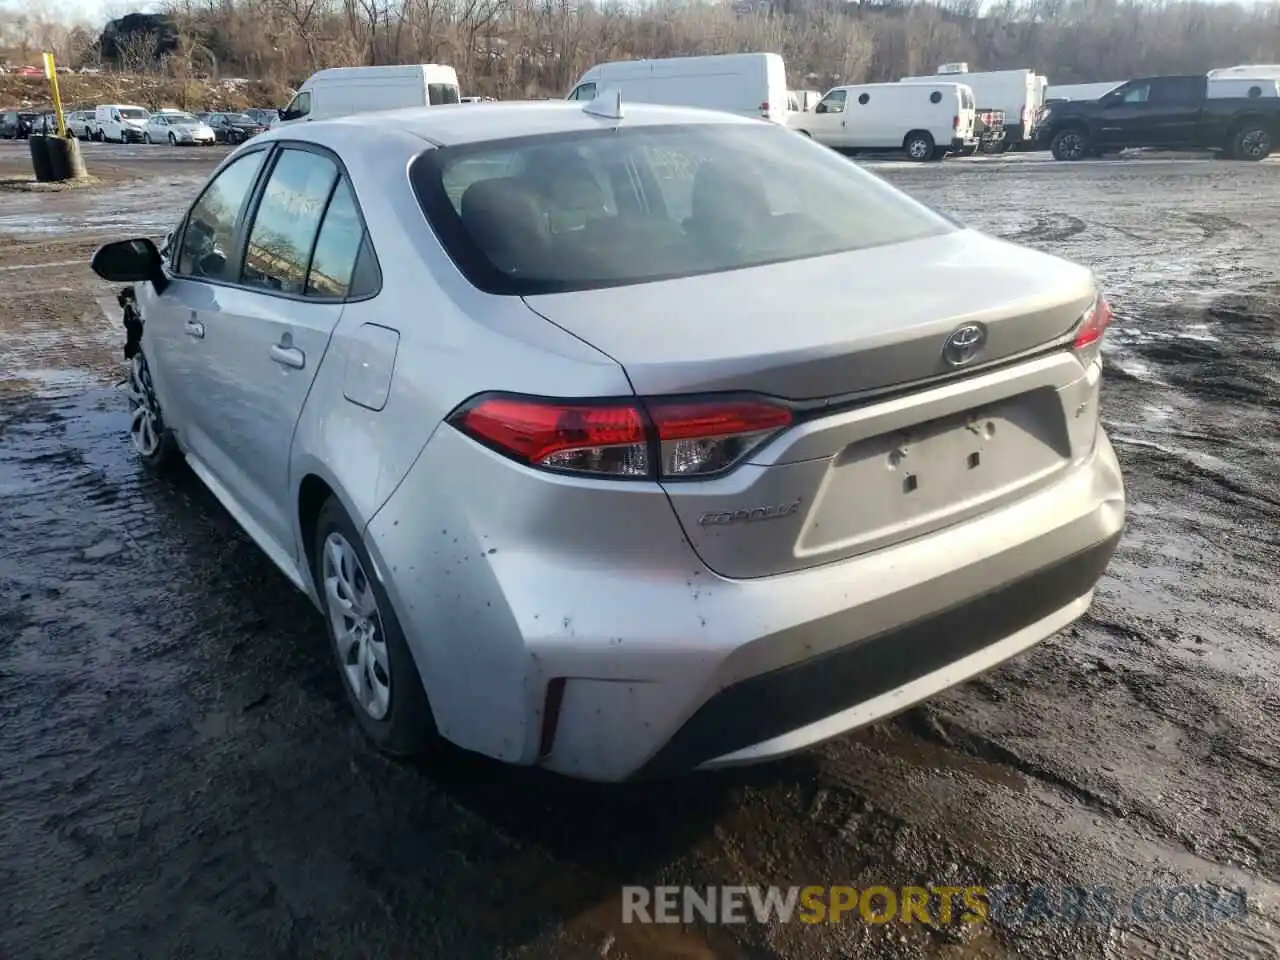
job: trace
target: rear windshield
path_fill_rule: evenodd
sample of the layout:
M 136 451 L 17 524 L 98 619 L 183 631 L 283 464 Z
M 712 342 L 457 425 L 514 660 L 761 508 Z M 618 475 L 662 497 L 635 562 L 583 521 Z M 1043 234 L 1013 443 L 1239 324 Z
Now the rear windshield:
M 641 127 L 531 137 L 435 149 L 421 154 L 411 166 L 411 180 L 423 210 L 453 260 L 475 286 L 492 293 L 523 295 L 616 286 L 732 270 L 896 243 L 955 230 L 957 226 L 832 151 L 778 125 L 764 121 L 750 124 L 695 124 Z
M 429 105 L 436 105 L 460 103 L 459 89 L 452 84 L 438 83 L 431 83 L 427 85 Z

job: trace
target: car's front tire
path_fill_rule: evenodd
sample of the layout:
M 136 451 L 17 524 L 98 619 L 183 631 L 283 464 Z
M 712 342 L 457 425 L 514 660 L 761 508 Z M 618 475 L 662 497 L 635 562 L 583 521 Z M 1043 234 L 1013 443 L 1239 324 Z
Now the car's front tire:
M 434 719 L 408 644 L 358 531 L 338 499 L 331 496 L 321 509 L 314 532 L 312 551 L 312 573 L 323 608 L 330 645 L 346 696 L 361 728 L 379 750 L 395 757 L 423 755 L 439 742 Z
M 1055 160 L 1072 162 L 1084 159 L 1091 155 L 1091 147 L 1086 134 L 1082 130 L 1074 128 L 1067 128 L 1054 135 L 1050 146 L 1051 154 Z
M 153 387 L 148 363 L 144 354 L 139 348 L 130 362 L 128 385 L 130 420 L 129 428 L 131 445 L 138 457 L 146 467 L 157 471 L 166 468 L 176 457 L 177 451 L 173 437 L 165 425 L 161 408 Z

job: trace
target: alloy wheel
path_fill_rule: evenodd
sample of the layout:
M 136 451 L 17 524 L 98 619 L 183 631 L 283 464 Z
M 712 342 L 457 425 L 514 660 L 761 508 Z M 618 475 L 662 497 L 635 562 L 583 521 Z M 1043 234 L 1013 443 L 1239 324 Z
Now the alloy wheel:
M 1086 150 L 1085 139 L 1078 133 L 1070 131 L 1061 135 L 1060 142 L 1060 152 L 1064 159 L 1071 160 L 1078 160 L 1084 157 Z
M 391 664 L 381 617 L 371 583 L 354 548 L 341 532 L 335 530 L 327 536 L 322 549 L 321 576 L 325 593 L 326 607 L 344 676 L 360 707 L 374 720 L 383 720 L 389 711 L 391 696 Z
M 154 391 L 148 366 L 144 355 L 139 351 L 131 361 L 128 385 L 130 412 L 130 440 L 135 450 L 143 459 L 152 460 L 160 449 L 163 426 L 158 403 Z
M 1241 137 L 1239 143 L 1240 153 L 1247 158 L 1256 159 L 1267 156 L 1271 151 L 1271 144 L 1270 137 L 1266 130 L 1260 129 L 1253 129 L 1245 132 Z

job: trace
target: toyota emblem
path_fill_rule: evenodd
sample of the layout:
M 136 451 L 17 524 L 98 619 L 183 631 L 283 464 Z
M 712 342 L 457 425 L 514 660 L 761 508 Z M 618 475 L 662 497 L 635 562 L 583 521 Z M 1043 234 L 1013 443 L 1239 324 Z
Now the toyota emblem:
M 987 340 L 987 331 L 983 325 L 976 323 L 970 323 L 961 326 L 951 333 L 945 342 L 942 353 L 944 359 L 949 365 L 957 367 L 967 364 L 977 357 Z

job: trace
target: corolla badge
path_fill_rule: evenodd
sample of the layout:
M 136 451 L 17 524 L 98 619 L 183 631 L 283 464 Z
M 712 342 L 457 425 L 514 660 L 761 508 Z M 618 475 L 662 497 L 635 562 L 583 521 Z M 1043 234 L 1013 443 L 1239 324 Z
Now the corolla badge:
M 799 509 L 802 500 L 798 499 L 793 502 L 775 505 L 759 506 L 752 508 L 706 513 L 699 517 L 698 522 L 701 526 L 747 523 L 780 518 L 792 515 Z
M 943 346 L 943 358 L 949 365 L 957 367 L 967 364 L 977 357 L 987 340 L 987 329 L 979 323 L 968 323 L 959 327 L 950 334 Z

